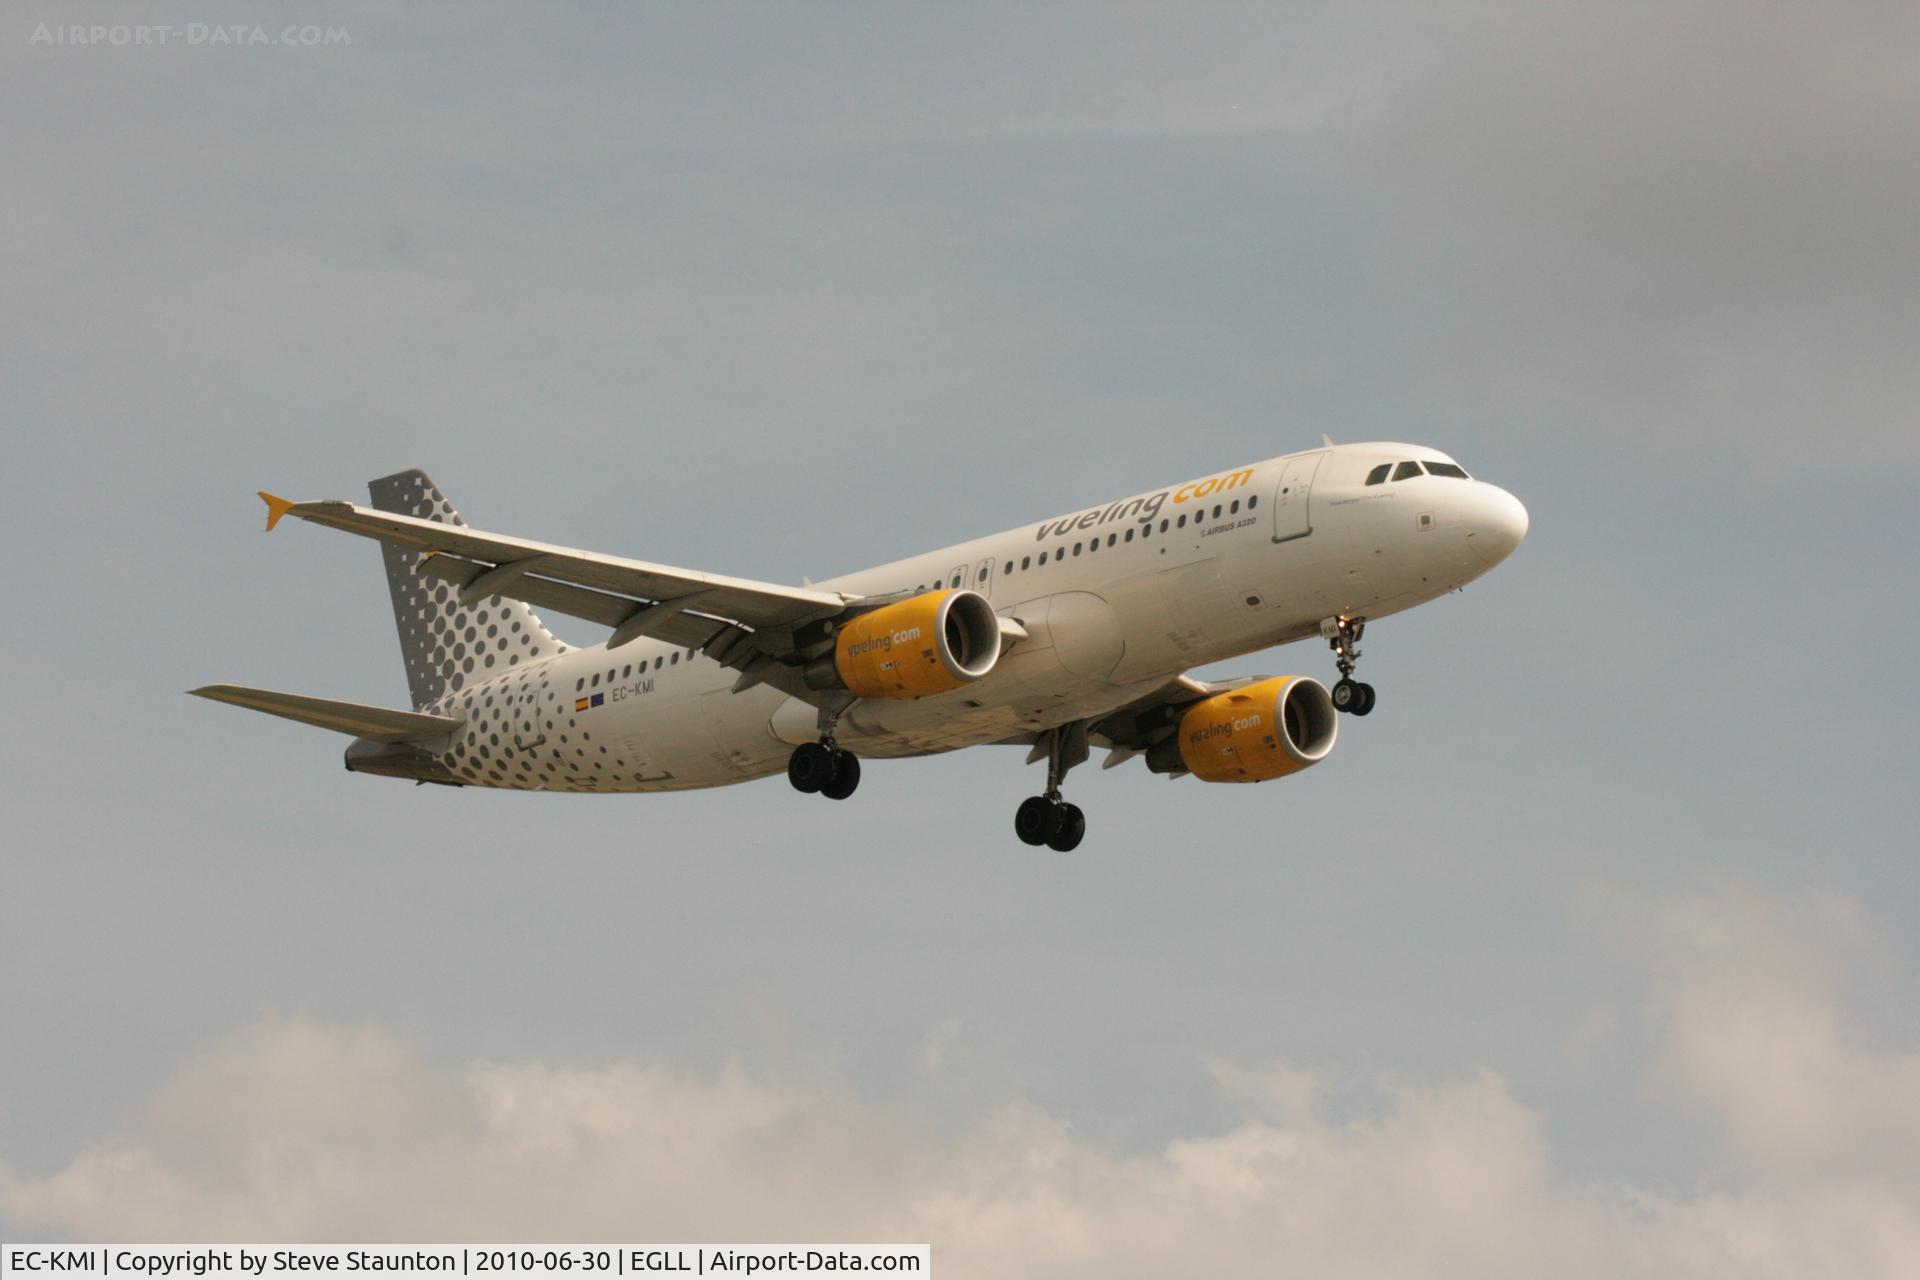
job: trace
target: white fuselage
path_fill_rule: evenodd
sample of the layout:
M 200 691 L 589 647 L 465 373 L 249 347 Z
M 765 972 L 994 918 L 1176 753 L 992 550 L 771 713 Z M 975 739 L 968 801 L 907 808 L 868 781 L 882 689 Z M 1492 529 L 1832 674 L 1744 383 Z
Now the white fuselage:
M 1526 512 L 1506 491 L 1476 480 L 1433 475 L 1366 484 L 1367 473 L 1383 462 L 1452 460 L 1430 448 L 1399 443 L 1333 446 L 1252 464 L 815 584 L 820 589 L 870 596 L 960 586 L 977 592 L 1027 631 L 986 676 L 949 692 L 921 699 L 856 701 L 837 724 L 840 744 L 867 758 L 914 756 L 1010 739 L 1109 712 L 1195 667 L 1318 634 L 1320 620 L 1336 615 L 1377 619 L 1454 591 L 1501 561 L 1525 535 Z M 693 652 L 644 639 L 618 647 L 573 648 L 449 695 L 424 710 L 465 719 L 464 728 L 431 749 L 459 780 L 476 785 L 569 791 L 622 792 L 718 786 L 781 772 L 794 745 L 818 737 L 816 709 L 767 685 L 732 693 L 739 674 Z

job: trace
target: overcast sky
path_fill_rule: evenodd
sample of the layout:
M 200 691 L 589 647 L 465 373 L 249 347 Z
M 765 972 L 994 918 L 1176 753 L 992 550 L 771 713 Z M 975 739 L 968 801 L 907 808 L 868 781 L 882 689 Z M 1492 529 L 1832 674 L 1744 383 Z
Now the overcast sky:
M 943 1276 L 1159 1276 L 1189 1257 L 1290 1259 L 1303 1274 L 1910 1276 L 1920 1271 L 1920 869 L 1915 853 L 1920 429 L 1920 10 L 1888 4 L 1559 3 L 1531 4 L 607 6 L 363 5 L 285 12 L 350 34 L 328 47 L 46 45 L 38 24 L 255 22 L 254 6 L 85 4 L 14 11 L 0 31 L 0 413 L 11 610 L 0 867 L 0 1234 L 87 1238 L 931 1239 Z M 1528 503 L 1529 542 L 1481 584 L 1369 630 L 1364 668 L 1381 704 L 1319 769 L 1257 788 L 1166 782 L 1132 766 L 1069 780 L 1091 834 L 1070 857 L 1019 845 L 1010 813 L 1041 781 L 1016 749 L 872 766 L 855 801 L 807 804 L 778 780 L 703 794 L 605 798 L 424 789 L 343 772 L 340 738 L 181 696 L 216 679 L 401 706 L 406 690 L 377 553 L 307 526 L 263 536 L 256 490 L 357 499 L 368 478 L 419 465 L 482 528 L 756 578 L 816 578 L 1316 443 L 1321 435 L 1433 443 Z M 1333 674 L 1317 643 L 1253 656 L 1222 670 Z

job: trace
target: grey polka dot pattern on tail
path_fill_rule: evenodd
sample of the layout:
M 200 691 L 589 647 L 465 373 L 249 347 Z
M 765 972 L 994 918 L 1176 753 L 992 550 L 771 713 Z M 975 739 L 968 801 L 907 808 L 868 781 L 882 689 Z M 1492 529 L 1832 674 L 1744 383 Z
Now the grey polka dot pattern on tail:
M 468 686 L 477 677 L 554 656 L 566 649 L 525 603 L 495 595 L 466 608 L 460 607 L 457 593 L 447 582 L 418 573 L 423 554 L 388 544 L 381 544 L 413 706 L 420 710 Z M 454 525 L 465 525 L 453 506 L 424 472 L 412 469 L 369 482 L 372 505 L 379 510 Z

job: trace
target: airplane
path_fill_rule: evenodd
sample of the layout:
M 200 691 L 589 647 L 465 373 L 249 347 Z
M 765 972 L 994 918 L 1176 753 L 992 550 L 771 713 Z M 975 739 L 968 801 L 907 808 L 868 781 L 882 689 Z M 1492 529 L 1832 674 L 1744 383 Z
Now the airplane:
M 1016 807 L 1014 832 L 1026 844 L 1070 852 L 1085 837 L 1085 813 L 1061 794 L 1066 775 L 1101 747 L 1106 769 L 1137 759 L 1150 773 L 1227 783 L 1271 781 L 1319 763 L 1334 749 L 1341 715 L 1367 716 L 1376 691 L 1353 677 L 1366 624 L 1456 591 L 1505 560 L 1525 538 L 1530 520 L 1521 501 L 1429 446 L 1325 441 L 1324 447 L 1221 471 L 800 588 L 694 571 L 473 530 L 419 469 L 370 481 L 371 508 L 342 501 L 291 501 L 262 491 L 270 532 L 287 516 L 380 541 L 413 704 L 403 711 L 221 683 L 190 693 L 355 736 L 344 757 L 347 770 L 445 785 L 588 793 L 668 791 L 729 785 L 785 772 L 794 790 L 845 801 L 860 783 L 860 758 L 918 757 L 984 744 L 1028 745 L 1027 764 L 1046 763 L 1045 789 Z M 1340 679 L 1330 689 L 1308 675 L 1197 680 L 1188 669 L 1317 636 L 1329 643 Z M 535 607 L 611 627 L 605 643 L 572 647 L 547 630 Z

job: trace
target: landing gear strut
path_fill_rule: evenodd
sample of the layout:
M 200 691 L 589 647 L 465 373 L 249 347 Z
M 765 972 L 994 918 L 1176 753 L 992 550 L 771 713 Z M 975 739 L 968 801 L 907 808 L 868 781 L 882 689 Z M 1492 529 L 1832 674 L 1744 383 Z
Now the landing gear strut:
M 1366 716 L 1375 707 L 1376 695 L 1372 685 L 1351 679 L 1361 653 L 1358 644 L 1364 632 L 1366 619 L 1339 615 L 1321 622 L 1320 629 L 1333 651 L 1341 678 L 1330 691 L 1333 704 L 1338 710 L 1358 716 Z
M 1075 723 L 1046 731 L 1036 745 L 1034 759 L 1044 752 L 1048 763 L 1047 786 L 1044 794 L 1025 799 L 1016 810 L 1015 829 L 1019 839 L 1031 846 L 1045 845 L 1059 852 L 1071 851 L 1081 843 L 1087 829 L 1083 810 L 1061 797 L 1061 785 L 1069 769 L 1088 758 L 1085 724 Z
M 820 794 L 834 800 L 844 800 L 853 794 L 859 783 L 861 770 L 858 758 L 851 752 L 838 747 L 832 732 L 838 717 L 822 716 L 822 736 L 819 742 L 803 744 L 795 748 L 790 757 L 787 771 L 791 785 L 802 794 Z

